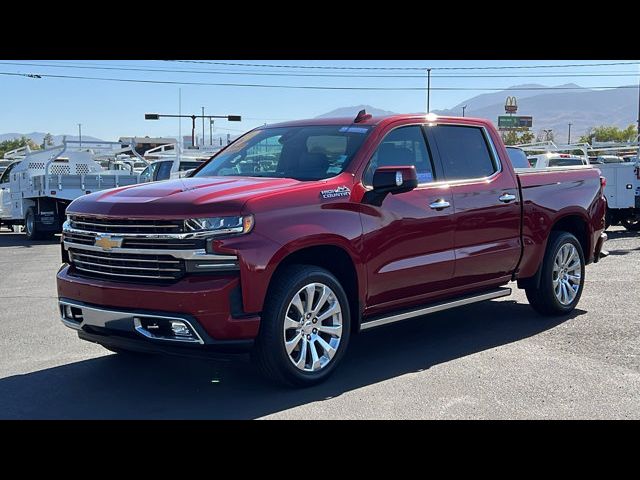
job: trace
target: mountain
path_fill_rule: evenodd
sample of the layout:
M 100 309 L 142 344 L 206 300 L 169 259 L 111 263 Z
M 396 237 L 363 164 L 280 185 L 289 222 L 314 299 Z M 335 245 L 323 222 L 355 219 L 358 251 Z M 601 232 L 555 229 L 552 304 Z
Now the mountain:
M 504 106 L 507 96 L 516 96 L 518 105 L 517 115 L 529 115 L 533 117 L 533 132 L 537 134 L 544 129 L 552 129 L 556 142 L 566 142 L 568 138 L 568 123 L 572 123 L 571 130 L 571 141 L 577 141 L 589 128 L 602 125 L 612 125 L 622 128 L 637 122 L 638 108 L 638 88 L 620 88 L 605 90 L 594 90 L 570 83 L 561 85 L 566 90 L 520 90 L 524 88 L 544 88 L 544 85 L 536 84 L 515 85 L 502 91 L 482 94 L 470 98 L 449 109 L 437 110 L 433 112 L 442 115 L 461 116 L 462 106 L 466 105 L 465 115 L 489 119 L 497 125 L 498 115 L 505 115 Z M 387 115 L 395 113 L 366 105 L 339 108 L 317 117 L 354 116 L 363 108 L 374 115 Z M 438 94 L 434 91 L 432 98 Z
M 361 109 L 365 109 L 367 113 L 371 114 L 375 116 L 380 116 L 391 115 L 397 112 L 388 111 L 376 108 L 369 105 L 357 105 L 359 106 L 344 107 L 336 109 L 318 116 L 316 118 L 348 117 L 355 117 Z
M 568 123 L 571 122 L 571 140 L 576 141 L 591 127 L 602 125 L 612 125 L 624 128 L 637 122 L 638 108 L 638 88 L 619 88 L 607 90 L 593 90 L 573 84 L 566 84 L 561 87 L 575 88 L 575 90 L 539 91 L 519 91 L 514 87 L 498 92 L 480 95 L 468 99 L 451 109 L 434 111 L 438 114 L 460 116 L 463 105 L 467 105 L 464 115 L 491 119 L 496 125 L 498 115 L 505 115 L 504 104 L 507 96 L 511 95 L 516 96 L 518 104 L 518 115 L 529 115 L 533 117 L 533 131 L 537 133 L 544 129 L 552 129 L 557 142 L 566 142 L 568 138 Z
M 0 142 L 7 140 L 10 140 L 24 136 L 33 140 L 38 145 L 42 144 L 44 137 L 47 134 L 44 132 L 32 132 L 30 133 L 8 133 L 0 134 Z M 53 135 L 53 141 L 54 145 L 61 145 L 64 135 Z M 82 139 L 84 143 L 84 141 L 91 142 L 104 141 L 95 137 L 82 135 Z M 66 135 L 67 140 L 77 140 L 80 138 L 78 136 L 70 135 Z

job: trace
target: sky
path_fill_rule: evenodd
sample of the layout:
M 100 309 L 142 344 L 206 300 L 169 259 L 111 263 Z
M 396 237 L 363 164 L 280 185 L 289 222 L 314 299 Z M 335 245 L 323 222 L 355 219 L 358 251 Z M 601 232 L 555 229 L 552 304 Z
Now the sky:
M 180 94 L 182 114 L 200 114 L 202 106 L 209 115 L 242 115 L 243 122 L 215 121 L 215 133 L 236 135 L 262 124 L 316 116 L 337 108 L 363 104 L 397 112 L 420 112 L 426 109 L 425 68 L 432 68 L 431 110 L 451 108 L 474 96 L 492 90 L 476 91 L 472 89 L 502 89 L 510 86 L 534 83 L 551 86 L 573 83 L 590 88 L 637 85 L 640 72 L 638 60 L 538 60 L 470 61 L 421 60 L 417 61 L 293 60 L 206 60 L 200 61 L 102 60 L 0 60 L 0 133 L 49 132 L 53 134 L 76 134 L 81 122 L 82 134 L 115 141 L 121 136 L 178 136 L 179 126 L 177 119 L 144 120 L 144 113 L 178 114 Z M 391 88 L 416 88 L 421 89 L 399 91 L 298 89 L 177 84 L 181 82 L 231 83 L 295 86 Z M 176 82 L 172 84 L 138 83 L 89 79 L 53 78 L 47 75 Z M 528 67 L 515 69 L 439 70 L 443 68 L 500 67 L 506 66 Z M 182 136 L 190 134 L 191 121 L 187 118 L 181 122 Z M 418 70 L 368 70 L 361 67 L 413 68 Z M 371 76 L 412 75 L 410 78 L 367 78 Z M 633 65 L 594 65 L 613 62 L 637 62 Z M 5 74 L 9 73 L 41 75 L 41 79 Z M 566 64 L 588 64 L 582 67 L 560 67 Z M 225 65 L 201 62 L 239 63 L 243 65 Z M 473 105 L 469 104 L 466 114 L 473 115 Z M 460 88 L 464 90 L 437 90 L 440 88 Z M 199 119 L 196 131 L 203 131 Z M 530 68 L 540 65 L 557 67 Z M 260 64 L 269 66 L 250 66 L 246 64 Z

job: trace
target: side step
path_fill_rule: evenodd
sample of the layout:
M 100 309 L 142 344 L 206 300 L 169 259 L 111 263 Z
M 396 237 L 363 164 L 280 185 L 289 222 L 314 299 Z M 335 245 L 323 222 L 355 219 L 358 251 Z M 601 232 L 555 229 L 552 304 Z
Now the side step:
M 469 304 L 502 297 L 509 296 L 512 292 L 511 288 L 504 287 L 482 293 L 433 304 L 427 307 L 421 307 L 417 309 L 380 317 L 361 323 L 361 330 L 365 330 L 400 321 L 462 306 Z

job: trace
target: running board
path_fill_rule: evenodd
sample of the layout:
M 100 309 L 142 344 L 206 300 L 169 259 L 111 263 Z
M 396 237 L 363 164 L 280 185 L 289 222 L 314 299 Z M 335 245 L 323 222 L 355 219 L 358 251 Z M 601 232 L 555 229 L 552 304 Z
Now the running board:
M 364 330 L 412 318 L 429 314 L 454 308 L 474 303 L 497 298 L 508 296 L 512 293 L 511 288 L 505 287 L 479 294 L 456 299 L 434 304 L 430 306 L 395 314 L 388 316 L 379 317 L 361 324 L 360 329 Z

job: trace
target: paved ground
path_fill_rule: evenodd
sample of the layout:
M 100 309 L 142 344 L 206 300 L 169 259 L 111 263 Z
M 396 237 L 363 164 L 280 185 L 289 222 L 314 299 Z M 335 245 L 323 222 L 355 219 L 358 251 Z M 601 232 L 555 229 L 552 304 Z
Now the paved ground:
M 0 418 L 289 418 L 304 419 L 327 418 L 370 419 L 463 418 L 640 418 L 640 241 L 640 235 L 616 227 L 609 232 L 611 257 L 587 268 L 587 283 L 579 308 L 570 318 L 551 320 L 537 316 L 529 307 L 522 292 L 516 290 L 513 296 L 368 332 L 355 338 L 341 369 L 324 385 L 302 391 L 277 389 L 261 379 L 248 364 L 154 357 L 132 361 L 80 340 L 57 320 L 54 277 L 59 264 L 58 242 L 27 243 L 23 235 L 1 231 L 0 244 Z

